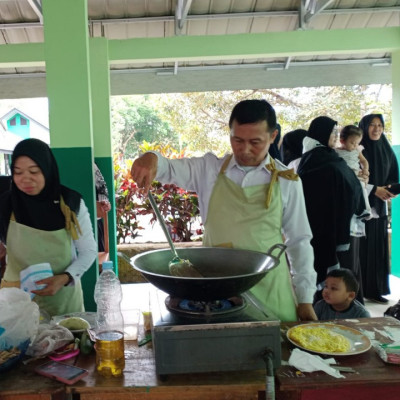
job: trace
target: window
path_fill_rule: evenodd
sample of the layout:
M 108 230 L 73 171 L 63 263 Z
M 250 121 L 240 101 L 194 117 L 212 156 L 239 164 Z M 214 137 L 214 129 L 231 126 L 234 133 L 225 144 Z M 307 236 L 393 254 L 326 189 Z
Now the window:
M 16 117 L 13 117 L 10 121 L 10 126 L 16 126 Z
M 27 125 L 27 120 L 25 118 L 21 117 L 20 118 L 20 124 L 23 125 Z

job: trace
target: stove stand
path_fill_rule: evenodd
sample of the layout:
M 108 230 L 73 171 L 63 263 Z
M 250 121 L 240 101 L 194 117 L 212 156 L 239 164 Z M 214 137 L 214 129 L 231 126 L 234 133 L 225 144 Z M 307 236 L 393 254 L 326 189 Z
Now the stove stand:
M 266 350 L 272 351 L 274 368 L 280 367 L 281 358 L 280 322 L 277 318 L 270 316 L 263 312 L 256 299 L 249 293 L 243 294 L 244 306 L 234 313 L 224 313 L 215 318 L 210 316 L 197 318 L 192 315 L 188 316 L 168 310 L 165 304 L 166 294 L 156 288 L 151 295 L 152 325 L 152 337 L 155 355 L 156 373 L 160 375 L 207 372 L 251 370 L 265 369 L 266 365 L 263 356 Z

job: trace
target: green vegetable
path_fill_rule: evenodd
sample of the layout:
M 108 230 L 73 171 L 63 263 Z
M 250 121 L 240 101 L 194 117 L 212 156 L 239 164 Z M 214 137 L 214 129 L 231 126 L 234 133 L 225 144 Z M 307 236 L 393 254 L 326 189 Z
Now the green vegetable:
M 84 330 L 90 328 L 90 324 L 85 320 L 81 318 L 77 317 L 71 317 L 61 320 L 59 323 L 59 325 L 63 326 L 68 329 L 72 331 L 80 330 Z
M 94 344 L 90 339 L 89 334 L 85 331 L 84 333 L 83 331 L 80 341 L 80 351 L 84 354 L 89 354 L 92 352 L 94 345 Z

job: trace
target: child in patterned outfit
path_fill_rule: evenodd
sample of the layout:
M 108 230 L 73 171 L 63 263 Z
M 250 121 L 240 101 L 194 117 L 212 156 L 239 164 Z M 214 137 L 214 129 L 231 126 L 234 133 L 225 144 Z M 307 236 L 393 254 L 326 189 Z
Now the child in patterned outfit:
M 360 181 L 363 191 L 366 208 L 365 215 L 361 215 L 367 220 L 371 218 L 371 208 L 369 203 L 366 185 L 368 183 L 369 171 L 369 165 L 367 160 L 362 153 L 363 147 L 360 143 L 363 136 L 362 130 L 354 125 L 347 125 L 340 131 L 340 147 L 336 149 L 339 156 L 344 159 L 349 167 L 353 170 Z

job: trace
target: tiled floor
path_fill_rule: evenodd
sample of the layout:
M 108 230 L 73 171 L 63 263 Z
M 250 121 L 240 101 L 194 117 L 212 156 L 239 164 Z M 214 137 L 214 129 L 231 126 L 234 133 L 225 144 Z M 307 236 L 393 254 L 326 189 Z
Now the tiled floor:
M 400 299 L 400 278 L 390 274 L 390 285 L 391 295 L 384 296 L 389 300 L 389 304 L 380 304 L 373 302 L 369 301 L 365 299 L 365 305 L 367 309 L 370 313 L 372 317 L 382 317 L 387 308 L 397 303 Z

